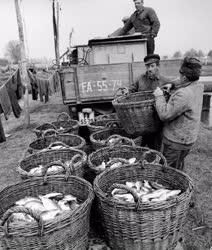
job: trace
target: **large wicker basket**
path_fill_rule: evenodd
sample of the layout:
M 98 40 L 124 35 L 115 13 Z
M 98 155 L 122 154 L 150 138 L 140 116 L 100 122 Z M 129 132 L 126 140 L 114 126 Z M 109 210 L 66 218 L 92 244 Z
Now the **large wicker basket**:
M 62 176 L 47 177 L 45 184 L 42 178 L 27 180 L 7 187 L 0 192 L 0 215 L 1 219 L 0 236 L 0 245 L 1 249 L 6 250 L 63 250 L 69 249 L 76 250 L 86 250 L 88 246 L 89 218 L 91 204 L 94 197 L 93 191 L 91 186 L 87 181 L 75 176 L 70 176 L 66 178 Z M 45 195 L 52 192 L 57 192 L 65 194 L 72 194 L 82 203 L 79 207 L 72 211 L 65 212 L 62 214 L 47 222 L 43 222 L 40 218 L 38 214 L 33 213 L 33 211 L 22 207 L 11 208 L 15 202 L 27 196 Z M 23 212 L 29 214 L 35 218 L 36 222 L 28 223 L 24 222 L 12 223 L 9 222 L 10 215 L 18 212 Z
M 142 136 L 135 136 L 127 134 L 123 128 L 115 127 L 111 127 L 113 128 L 107 128 L 96 132 L 90 135 L 90 140 L 92 144 L 92 145 L 95 150 L 100 148 L 103 147 L 107 146 L 107 141 L 110 136 L 116 135 L 120 135 L 120 136 L 128 138 L 133 140 L 136 146 L 141 146 L 142 140 Z
M 43 135 L 43 134 L 46 130 L 50 130 L 51 129 L 56 130 L 56 128 L 53 124 L 49 123 L 45 123 L 41 125 L 40 125 L 34 129 L 34 133 L 36 134 L 37 138 L 41 138 Z
M 54 150 L 55 149 L 43 151 L 30 155 L 21 160 L 18 165 L 17 170 L 20 175 L 22 179 L 31 178 L 35 176 L 29 173 L 29 171 L 33 168 L 39 166 L 37 165 L 41 165 L 45 166 L 52 162 L 57 162 L 65 163 L 65 162 L 73 159 L 70 170 L 72 175 L 77 175 L 75 176 L 83 177 L 85 169 L 85 165 L 87 161 L 87 156 L 85 152 L 77 149 L 69 148 L 64 149 Z
M 144 147 L 134 147 L 126 145 L 121 145 L 123 146 L 115 147 L 107 147 L 101 148 L 92 153 L 88 156 L 88 165 L 91 171 L 95 173 L 96 176 L 100 173 L 96 168 L 100 165 L 101 165 L 103 161 L 107 162 L 112 158 L 120 158 L 127 159 L 134 158 L 134 157 L 139 161 L 147 163 L 154 162 L 155 164 L 155 160 L 159 163 L 165 167 L 167 166 L 167 162 L 165 158 L 160 152 Z
M 60 133 L 67 133 L 78 134 L 79 126 L 79 122 L 76 120 L 71 119 L 69 115 L 68 114 L 63 112 L 64 113 L 59 114 L 57 118 L 57 121 L 53 122 L 52 123 Z
M 145 134 L 155 132 L 157 132 L 160 128 L 161 123 L 154 107 L 155 102 L 154 97 L 151 91 L 145 91 L 132 94 L 128 94 L 124 96 L 114 99 L 112 103 L 116 111 L 118 117 L 123 127 L 128 134 L 135 134 L 133 133 Z
M 146 250 L 173 250 L 175 247 L 179 238 L 181 230 L 184 224 L 187 210 L 188 210 L 193 187 L 190 179 L 187 175 L 180 171 L 169 167 L 165 168 L 160 165 L 144 165 L 138 164 L 136 165 L 120 167 L 112 170 L 107 170 L 95 178 L 94 189 L 98 199 L 98 203 L 107 241 L 112 250 L 135 250 L 139 249 Z M 125 181 L 135 181 L 137 180 L 159 181 L 159 183 L 170 186 L 170 188 L 182 190 L 182 193 L 176 198 L 159 203 L 141 203 L 141 202 L 135 194 L 134 196 L 135 203 L 120 202 L 111 197 L 111 192 L 114 187 L 119 188 L 121 183 L 126 190 Z
M 47 135 L 47 132 L 51 132 L 53 130 L 48 130 L 43 133 L 43 137 L 33 141 L 29 145 L 28 151 L 30 154 L 35 153 L 49 147 L 52 146 L 52 143 L 61 142 L 64 144 L 70 147 L 83 150 L 85 146 L 86 143 L 84 139 L 81 137 L 77 135 L 73 134 L 60 134 L 56 131 L 53 131 L 56 133 L 53 135 Z
M 87 125 L 88 128 L 90 133 L 91 134 L 106 128 L 108 127 L 112 127 L 114 123 L 114 126 L 116 126 L 116 124 L 120 124 L 121 123 L 117 120 L 101 119 L 103 120 L 97 120 Z

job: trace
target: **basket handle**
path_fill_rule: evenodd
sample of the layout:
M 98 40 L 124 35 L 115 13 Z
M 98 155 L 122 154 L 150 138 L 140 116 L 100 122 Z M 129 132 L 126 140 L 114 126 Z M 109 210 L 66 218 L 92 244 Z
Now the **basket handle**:
M 115 134 L 113 135 L 112 135 L 109 137 L 108 138 L 105 143 L 107 146 L 110 146 L 109 140 L 112 139 L 117 139 L 117 141 L 112 145 L 114 146 L 118 145 L 121 141 L 123 143 L 125 142 L 129 144 L 133 147 L 136 147 L 135 142 L 133 140 L 126 137 L 123 137 L 119 135 Z
M 121 128 L 121 126 L 120 122 L 114 121 L 109 121 L 106 125 L 105 127 L 110 128 Z
M 126 87 L 120 87 L 120 89 L 119 87 L 115 93 L 115 99 L 121 96 L 128 95 L 129 93 L 129 89 Z
M 15 213 L 24 213 L 31 216 L 31 217 L 37 221 L 38 225 L 38 235 L 41 236 L 42 236 L 44 227 L 44 222 L 40 216 L 40 215 L 36 213 L 36 212 L 31 209 L 27 208 L 23 206 L 16 206 L 9 209 L 4 213 L 2 217 L 1 226 L 4 226 L 5 235 L 8 237 L 9 237 L 9 224 L 11 216 Z
M 50 133 L 51 136 L 51 134 L 58 135 L 58 131 L 55 129 L 48 129 L 44 131 L 43 134 L 43 136 L 44 140 L 46 136 Z
M 133 197 L 135 202 L 137 203 L 139 200 L 139 198 L 136 192 L 131 188 L 123 184 L 119 184 L 115 183 L 111 185 L 107 191 L 107 196 L 111 196 L 111 194 L 112 190 L 116 188 L 121 189 L 123 189 L 130 193 Z
M 167 163 L 166 158 L 158 151 L 146 148 L 149 149 L 145 152 L 144 152 L 142 157 L 140 161 L 141 161 L 142 165 L 148 164 L 152 164 L 152 163 L 156 164 L 160 164 L 160 161 L 162 158 L 163 162 L 162 166 L 165 168 L 168 166 Z M 147 160 L 145 159 L 149 153 L 150 155 L 151 153 L 155 153 L 156 157 L 156 158 L 154 162 L 147 162 Z
M 62 146 L 66 148 L 70 148 L 68 145 L 60 141 L 56 141 L 52 143 L 46 148 L 50 149 L 55 146 Z
M 50 167 L 55 165 L 63 167 L 63 169 L 64 169 L 66 173 L 65 176 L 66 180 L 67 180 L 71 172 L 73 171 L 72 166 L 72 165 L 68 167 L 59 160 L 58 161 L 54 161 L 47 164 L 43 167 L 42 175 L 44 178 L 44 183 L 47 183 L 47 172 Z
M 62 121 L 70 121 L 71 118 L 70 117 L 67 113 L 63 112 L 62 113 L 58 115 L 57 120 L 57 122 Z

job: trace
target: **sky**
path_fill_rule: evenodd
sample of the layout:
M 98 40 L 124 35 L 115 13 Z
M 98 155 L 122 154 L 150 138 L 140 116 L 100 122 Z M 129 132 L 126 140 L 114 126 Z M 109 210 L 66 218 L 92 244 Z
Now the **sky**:
M 208 53 L 212 48 L 212 0 L 144 0 L 144 5 L 153 8 L 156 12 L 162 25 L 156 39 L 156 48 L 155 52 L 161 55 L 172 55 L 179 50 L 183 53 L 192 48 Z M 64 53 L 68 46 L 69 34 L 72 28 L 74 29 L 72 45 L 87 44 L 89 40 L 95 37 L 106 37 L 115 30 L 122 26 L 121 18 L 130 15 L 135 11 L 133 0 L 60 0 L 61 9 L 60 14 L 60 54 Z M 28 54 L 30 58 L 54 58 L 54 47 L 52 17 L 52 0 L 22 0 L 22 6 L 25 25 Z M 0 0 L 0 25 L 1 29 L 0 48 L 0 57 L 4 57 L 6 45 L 10 40 L 18 40 L 18 30 L 14 0 Z

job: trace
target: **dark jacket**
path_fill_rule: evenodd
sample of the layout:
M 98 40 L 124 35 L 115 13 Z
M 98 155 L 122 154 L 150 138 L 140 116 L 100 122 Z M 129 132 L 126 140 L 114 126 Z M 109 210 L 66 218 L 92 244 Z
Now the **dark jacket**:
M 160 27 L 160 23 L 158 18 L 155 12 L 152 8 L 146 7 L 142 7 L 144 8 L 140 11 L 136 11 L 132 14 L 130 18 L 124 26 L 119 32 L 118 35 L 125 35 L 128 31 L 134 27 L 135 31 L 136 32 L 140 32 L 147 37 L 152 36 L 156 37 L 158 33 Z
M 173 83 L 174 80 L 172 80 L 163 76 L 159 75 L 154 78 L 153 79 L 148 77 L 146 73 L 144 74 L 142 74 L 129 88 L 129 92 L 132 93 L 142 91 L 154 90 L 158 87 L 161 87 L 167 84 L 172 83 Z

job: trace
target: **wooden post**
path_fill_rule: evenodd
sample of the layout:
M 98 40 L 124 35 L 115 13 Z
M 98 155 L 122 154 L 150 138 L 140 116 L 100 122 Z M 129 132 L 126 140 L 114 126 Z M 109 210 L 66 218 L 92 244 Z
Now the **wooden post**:
M 28 86 L 29 80 L 27 72 L 26 50 L 25 40 L 24 36 L 24 32 L 23 19 L 21 13 L 21 0 L 14 0 L 15 2 L 15 6 L 17 18 L 18 27 L 20 44 L 21 52 L 21 59 L 19 63 L 20 74 L 21 76 L 21 80 L 26 89 L 24 99 L 24 122 L 27 127 L 28 127 L 30 123 L 29 104 L 29 99 Z
M 58 69 L 60 66 L 60 61 L 59 44 L 59 13 L 60 11 L 59 0 L 53 0 L 52 4 L 53 16 L 53 25 L 54 37 L 55 53 L 56 62 Z M 56 14 L 55 12 L 56 9 Z

